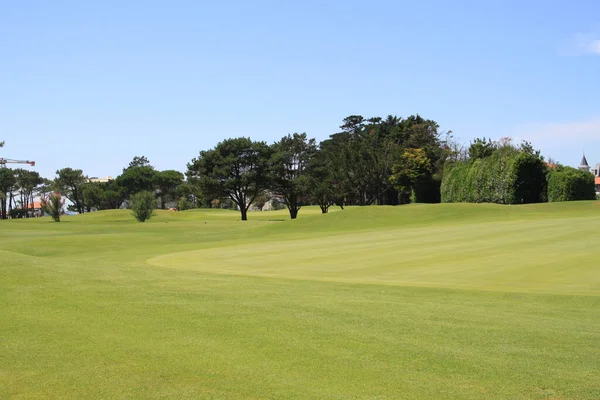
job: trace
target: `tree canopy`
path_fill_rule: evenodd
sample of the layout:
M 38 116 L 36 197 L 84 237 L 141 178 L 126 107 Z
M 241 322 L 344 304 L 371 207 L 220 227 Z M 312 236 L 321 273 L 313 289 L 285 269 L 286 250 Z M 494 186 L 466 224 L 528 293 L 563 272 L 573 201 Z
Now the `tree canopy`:
M 196 178 L 206 194 L 214 198 L 229 198 L 236 204 L 240 211 L 242 220 L 247 220 L 247 213 L 248 209 L 258 194 L 269 187 L 269 167 L 272 151 L 270 147 L 264 142 L 257 142 L 245 137 L 227 139 L 217 144 L 214 149 L 201 151 L 198 157 L 194 158 L 188 165 L 188 176 Z

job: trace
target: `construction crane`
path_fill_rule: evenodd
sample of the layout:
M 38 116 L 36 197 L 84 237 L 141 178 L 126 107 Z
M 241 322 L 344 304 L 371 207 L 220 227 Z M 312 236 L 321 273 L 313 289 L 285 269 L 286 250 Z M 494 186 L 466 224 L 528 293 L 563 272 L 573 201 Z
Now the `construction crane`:
M 27 164 L 31 166 L 35 166 L 35 161 L 23 160 L 16 160 L 12 159 L 0 158 L 0 166 L 2 167 L 6 167 L 6 164 L 10 163 L 19 164 Z

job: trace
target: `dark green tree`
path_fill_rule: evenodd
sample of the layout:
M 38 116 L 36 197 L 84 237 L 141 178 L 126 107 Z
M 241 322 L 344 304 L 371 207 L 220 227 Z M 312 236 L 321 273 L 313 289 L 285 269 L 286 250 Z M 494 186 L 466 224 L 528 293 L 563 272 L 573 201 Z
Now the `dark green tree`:
M 16 186 L 20 199 L 21 207 L 24 212 L 25 210 L 25 216 L 30 215 L 26 212 L 30 209 L 33 209 L 33 205 L 34 195 L 38 186 L 42 184 L 45 181 L 41 177 L 38 172 L 21 169 L 15 169 Z
M 248 209 L 258 194 L 269 187 L 269 163 L 271 158 L 272 150 L 266 143 L 253 141 L 249 138 L 242 137 L 240 138 L 228 139 L 218 143 L 214 149 L 203 151 L 188 164 L 188 177 L 196 178 L 202 187 L 205 194 L 213 199 L 228 198 L 237 204 L 243 221 L 247 220 L 247 213 Z
M 308 168 L 308 174 L 307 183 L 311 203 L 319 206 L 323 214 L 327 213 L 330 207 L 338 201 L 343 208 L 343 200 L 344 196 L 343 191 L 336 180 L 331 163 L 331 158 L 327 156 L 323 150 L 319 149 L 311 159 Z
M 87 182 L 82 185 L 81 190 L 81 195 L 83 199 L 84 208 L 86 212 L 91 212 L 94 208 L 98 210 L 104 209 L 104 205 L 105 183 L 101 182 Z
M 308 139 L 306 133 L 295 133 L 292 135 L 289 134 L 273 145 L 272 168 L 272 180 L 271 187 L 273 191 L 283 197 L 290 214 L 291 219 L 295 219 L 301 207 L 303 200 L 307 199 L 309 194 L 308 175 L 307 171 L 310 161 L 317 151 L 317 147 L 315 139 Z
M 152 166 L 149 160 L 144 156 L 135 156 L 129 164 L 125 169 L 125 170 L 138 167 L 152 167 Z
M 149 219 L 154 215 L 154 211 L 156 207 L 156 199 L 153 193 L 148 191 L 143 191 L 135 193 L 131 196 L 130 201 L 130 207 L 135 218 L 140 222 L 144 222 Z
M 134 194 L 143 191 L 147 191 L 154 192 L 156 175 L 157 175 L 157 171 L 152 166 L 146 165 L 142 165 L 140 166 L 132 166 L 124 169 L 123 173 L 116 178 L 116 182 L 119 187 L 122 188 L 125 198 L 129 198 Z
M 56 172 L 57 176 L 55 179 L 55 183 L 57 190 L 73 203 L 73 208 L 79 213 L 84 213 L 85 211 L 84 203 L 82 193 L 82 187 L 88 180 L 81 169 L 73 169 L 69 167 L 61 169 Z
M 394 186 L 397 191 L 401 194 L 410 194 L 415 195 L 414 191 L 418 182 L 426 177 L 431 171 L 431 163 L 425 152 L 422 148 L 409 148 L 404 151 L 402 155 L 394 165 L 392 169 L 392 173 L 390 177 L 390 181 Z
M 203 207 L 210 208 L 210 198 L 204 195 L 201 185 L 199 183 L 197 178 L 192 177 L 188 177 L 188 179 L 178 186 L 176 196 L 177 194 L 178 201 L 185 200 L 186 204 L 189 204 L 189 208 L 199 208 Z
M 469 158 L 474 159 L 479 159 L 488 157 L 492 155 L 497 148 L 497 144 L 489 139 L 488 139 L 484 138 L 477 138 L 472 141 L 468 149 Z
M 16 183 L 16 179 L 14 170 L 7 168 L 0 168 L 0 215 L 1 219 L 8 219 L 7 207 L 10 197 L 15 188 Z
M 344 187 L 350 202 L 360 205 L 369 205 L 380 199 L 392 185 L 388 182 L 392 167 L 399 155 L 401 147 L 393 137 L 384 135 L 384 131 L 380 117 L 367 120 L 360 116 L 351 116 L 346 118 L 341 126 L 342 132 L 331 135 L 329 139 L 322 142 L 321 147 L 329 158 L 335 181 Z
M 183 184 L 184 180 L 184 176 L 181 172 L 174 170 L 166 170 L 155 173 L 154 184 L 157 191 L 157 196 L 160 201 L 160 208 L 165 210 L 167 202 L 176 200 L 179 186 Z

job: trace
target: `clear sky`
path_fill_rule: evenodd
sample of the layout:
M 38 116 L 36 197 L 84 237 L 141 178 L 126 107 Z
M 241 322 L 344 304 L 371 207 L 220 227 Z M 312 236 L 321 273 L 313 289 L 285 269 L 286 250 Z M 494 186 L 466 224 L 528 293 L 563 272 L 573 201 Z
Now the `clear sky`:
M 437 121 L 443 130 L 452 130 L 461 144 L 482 136 L 495 139 L 505 136 L 528 139 L 546 155 L 568 165 L 578 165 L 584 150 L 591 165 L 600 162 L 600 2 L 596 0 L 452 1 L 209 1 L 40 1 L 0 1 L 0 140 L 7 141 L 0 157 L 36 160 L 39 173 L 50 178 L 61 167 L 81 168 L 88 176 L 117 176 L 135 155 L 145 155 L 158 168 L 185 171 L 187 163 L 203 149 L 208 149 L 224 138 L 243 136 L 273 142 L 289 132 L 304 132 L 320 140 L 337 131 L 343 117 L 353 114 L 376 116 L 418 114 Z

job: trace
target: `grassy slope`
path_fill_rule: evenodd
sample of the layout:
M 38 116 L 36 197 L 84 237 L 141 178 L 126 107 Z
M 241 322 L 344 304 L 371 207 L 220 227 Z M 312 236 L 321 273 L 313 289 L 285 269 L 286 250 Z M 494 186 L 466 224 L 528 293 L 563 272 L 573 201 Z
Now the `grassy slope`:
M 600 202 L 526 206 L 452 205 L 352 208 L 322 216 L 314 209 L 302 209 L 299 220 L 282 222 L 286 213 L 253 213 L 247 223 L 238 222 L 236 213 L 215 210 L 163 213 L 145 224 L 134 223 L 126 212 L 104 212 L 67 218 L 59 225 L 41 219 L 0 222 L 0 382 L 0 398 L 291 398 L 600 399 L 600 273 L 597 267 L 600 251 L 595 234 L 600 222 Z

